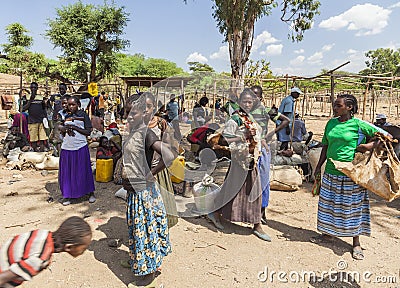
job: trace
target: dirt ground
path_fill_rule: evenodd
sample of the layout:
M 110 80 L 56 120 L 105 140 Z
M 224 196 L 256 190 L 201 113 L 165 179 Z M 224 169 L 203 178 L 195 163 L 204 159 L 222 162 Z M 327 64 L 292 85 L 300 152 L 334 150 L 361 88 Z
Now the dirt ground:
M 204 217 L 179 219 L 179 223 L 170 230 L 173 252 L 164 259 L 161 272 L 157 279 L 159 287 L 400 287 L 400 200 L 387 203 L 371 194 L 372 237 L 361 237 L 365 260 L 357 261 L 351 258 L 351 239 L 342 238 L 329 245 L 317 245 L 309 242 L 309 238 L 316 235 L 316 217 L 318 198 L 311 195 L 311 184 L 306 183 L 295 193 L 272 191 L 267 211 L 268 225 L 263 228 L 273 238 L 271 243 L 262 241 L 255 237 L 248 226 L 223 222 L 226 230 L 218 231 Z M 128 259 L 124 201 L 113 196 L 120 187 L 110 183 L 96 183 L 97 203 L 91 204 L 85 201 L 65 207 L 57 201 L 61 196 L 57 188 L 57 171 L 50 171 L 48 175 L 32 170 L 25 171 L 7 170 L 2 165 L 0 172 L 0 244 L 13 235 L 38 228 L 55 229 L 68 216 L 77 215 L 85 217 L 94 230 L 93 242 L 85 254 L 75 259 L 67 254 L 54 254 L 52 266 L 23 286 L 35 288 L 76 287 L 125 287 L 134 278 L 130 270 L 122 267 L 119 261 Z M 328 117 L 314 117 L 306 116 L 306 126 L 320 139 Z M 122 247 L 110 248 L 107 241 L 115 238 L 122 239 Z M 5 128 L 4 114 L 1 110 L 0 138 L 4 136 Z M 315 282 L 307 278 L 314 272 L 316 276 Z M 47 201 L 50 196 L 54 198 L 53 203 Z

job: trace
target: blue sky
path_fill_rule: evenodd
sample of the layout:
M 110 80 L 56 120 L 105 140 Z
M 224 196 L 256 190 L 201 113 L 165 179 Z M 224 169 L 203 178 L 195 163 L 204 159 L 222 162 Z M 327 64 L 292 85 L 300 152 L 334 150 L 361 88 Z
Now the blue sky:
M 352 62 L 342 69 L 355 73 L 366 67 L 364 52 L 382 47 L 396 49 L 400 48 L 400 40 L 398 32 L 400 25 L 400 1 L 376 0 L 365 1 L 361 0 L 321 0 L 321 14 L 317 16 L 312 29 L 306 32 L 303 42 L 293 43 L 287 39 L 289 28 L 287 24 L 280 22 L 279 6 L 271 16 L 262 18 L 255 25 L 255 39 L 251 56 L 253 60 L 264 59 L 270 62 L 273 73 L 306 76 L 317 75 L 323 68 L 331 69 L 349 60 Z M 161 58 L 172 61 L 187 71 L 187 61 L 197 61 L 209 64 L 219 72 L 230 71 L 228 51 L 212 17 L 212 0 L 191 0 L 185 5 L 182 0 L 115 0 L 116 5 L 124 5 L 130 16 L 125 37 L 131 41 L 131 46 L 124 52 L 130 54 L 141 53 L 148 57 Z M 55 9 L 76 2 L 71 0 L 13 0 L 2 3 L 0 22 L 0 43 L 6 43 L 5 28 L 8 24 L 16 22 L 22 23 L 29 31 L 34 40 L 33 51 L 44 53 L 48 58 L 55 58 L 61 54 L 60 50 L 54 49 L 52 45 L 43 35 L 47 27 L 47 19 L 55 17 Z M 103 4 L 104 0 L 83 0 L 84 3 Z

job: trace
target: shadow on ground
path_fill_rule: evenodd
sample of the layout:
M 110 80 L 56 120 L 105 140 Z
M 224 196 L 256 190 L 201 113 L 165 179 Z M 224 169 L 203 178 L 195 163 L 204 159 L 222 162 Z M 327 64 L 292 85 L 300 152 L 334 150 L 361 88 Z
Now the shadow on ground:
M 94 252 L 95 259 L 107 265 L 108 269 L 114 273 L 116 277 L 120 279 L 123 283 L 127 285 L 135 279 L 129 268 L 125 268 L 120 264 L 124 261 L 127 262 L 129 258 L 128 250 L 123 250 L 121 244 L 125 246 L 127 239 L 127 227 L 126 220 L 123 218 L 114 216 L 110 218 L 108 222 L 100 226 L 96 229 L 104 233 L 107 237 L 97 240 L 93 240 L 89 248 L 89 250 Z M 109 241 L 115 242 L 118 238 L 119 247 L 109 247 Z
M 300 242 L 305 242 L 310 243 L 310 238 L 320 235 L 316 232 L 311 230 L 291 226 L 284 223 L 273 220 L 268 220 L 268 227 L 281 232 L 282 234 L 281 236 L 289 241 Z M 352 251 L 352 245 L 346 242 L 339 238 L 335 238 L 332 243 L 327 243 L 313 244 L 326 248 L 331 249 L 336 255 L 341 256 L 348 252 Z

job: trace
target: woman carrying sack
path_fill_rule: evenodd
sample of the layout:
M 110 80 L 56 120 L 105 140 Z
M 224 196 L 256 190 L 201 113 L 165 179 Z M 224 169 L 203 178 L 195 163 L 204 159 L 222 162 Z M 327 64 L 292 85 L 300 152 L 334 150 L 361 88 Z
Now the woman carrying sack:
M 317 244 L 331 242 L 333 241 L 334 237 L 353 237 L 352 257 L 357 260 L 361 260 L 365 258 L 360 243 L 360 235 L 370 236 L 371 232 L 370 223 L 370 211 L 369 198 L 367 190 L 357 184 L 341 172 L 336 169 L 332 160 L 347 162 L 353 161 L 356 151 L 361 152 L 365 152 L 374 148 L 375 142 L 366 143 L 366 137 L 373 137 L 376 132 L 381 131 L 376 127 L 353 116 L 358 110 L 356 98 L 352 95 L 345 94 L 339 95 L 334 104 L 334 114 L 336 118 L 330 119 L 326 125 L 324 135 L 322 141 L 323 146 L 320 158 L 315 170 L 314 175 L 316 179 L 320 176 L 322 164 L 327 160 L 325 172 L 322 178 L 319 198 L 317 228 L 323 235 L 312 237 L 310 241 Z

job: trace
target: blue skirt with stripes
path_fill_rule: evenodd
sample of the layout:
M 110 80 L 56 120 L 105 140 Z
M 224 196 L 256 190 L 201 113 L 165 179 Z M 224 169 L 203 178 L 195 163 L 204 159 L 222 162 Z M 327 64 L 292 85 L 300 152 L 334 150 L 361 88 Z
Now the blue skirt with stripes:
M 332 175 L 325 173 L 322 179 L 318 208 L 318 212 L 317 229 L 322 233 L 338 237 L 353 237 L 361 235 L 370 236 L 371 232 L 370 223 L 370 211 L 369 198 L 367 190 L 352 181 L 349 177 L 345 176 Z

